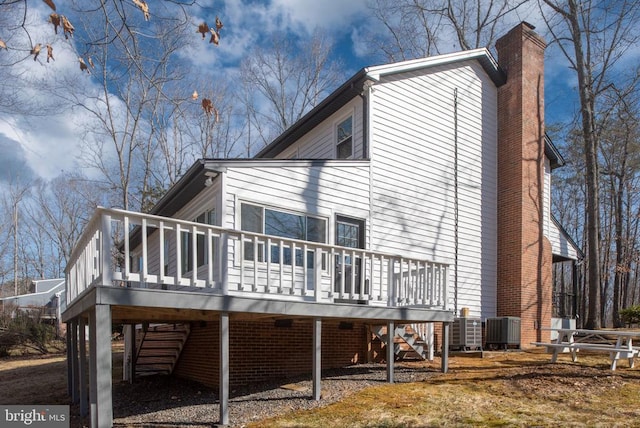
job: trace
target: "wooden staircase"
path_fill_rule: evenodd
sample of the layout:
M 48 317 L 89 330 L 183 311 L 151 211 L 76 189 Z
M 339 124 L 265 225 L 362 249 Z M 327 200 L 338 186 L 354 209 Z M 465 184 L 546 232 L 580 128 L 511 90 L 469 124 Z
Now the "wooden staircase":
M 428 345 L 425 338 L 421 336 L 412 325 L 407 324 L 405 325 L 396 325 L 393 339 L 394 353 L 398 359 L 427 359 L 428 353 Z M 380 326 L 372 326 L 371 330 L 375 336 L 381 340 L 384 344 L 388 344 L 387 325 Z
M 136 376 L 142 376 L 156 374 L 163 374 L 167 375 L 172 373 L 190 333 L 190 324 L 186 323 L 184 324 L 162 324 L 144 325 L 136 329 L 136 352 L 134 360 L 135 372 Z

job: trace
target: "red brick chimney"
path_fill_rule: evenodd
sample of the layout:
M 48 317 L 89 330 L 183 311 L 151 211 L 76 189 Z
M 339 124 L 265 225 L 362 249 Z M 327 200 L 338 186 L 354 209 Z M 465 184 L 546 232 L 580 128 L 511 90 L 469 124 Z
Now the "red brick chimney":
M 533 31 L 534 27 L 523 21 L 497 41 L 498 62 L 507 75 L 507 83 L 498 88 L 498 253 L 497 316 L 521 317 L 521 347 L 530 347 L 531 341 L 548 340 L 549 331 L 540 331 L 538 327 L 550 327 L 552 284 L 551 277 L 552 258 L 550 242 L 543 234 L 544 204 L 544 52 L 547 43 Z

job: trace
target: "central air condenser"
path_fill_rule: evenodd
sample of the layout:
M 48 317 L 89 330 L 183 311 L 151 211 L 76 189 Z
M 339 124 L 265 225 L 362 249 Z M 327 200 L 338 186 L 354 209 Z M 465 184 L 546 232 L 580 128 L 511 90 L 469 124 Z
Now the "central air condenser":
M 451 336 L 450 349 L 455 350 L 482 350 L 482 323 L 480 319 L 472 318 L 457 318 L 453 321 Z
M 486 318 L 486 347 L 490 349 L 500 348 L 507 349 L 510 347 L 520 347 L 521 336 L 520 335 L 521 319 L 517 317 L 500 317 L 496 318 Z

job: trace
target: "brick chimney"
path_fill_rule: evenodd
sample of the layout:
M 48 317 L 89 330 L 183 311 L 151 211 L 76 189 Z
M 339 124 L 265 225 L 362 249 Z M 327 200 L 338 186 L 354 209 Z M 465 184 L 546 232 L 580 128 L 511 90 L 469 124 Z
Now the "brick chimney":
M 498 255 L 497 316 L 521 317 L 521 347 L 530 347 L 530 342 L 549 339 L 549 331 L 540 331 L 538 327 L 550 327 L 552 299 L 552 258 L 550 242 L 543 234 L 544 206 L 544 53 L 546 42 L 533 31 L 534 27 L 523 21 L 497 41 L 498 62 L 507 75 L 507 83 L 498 88 Z

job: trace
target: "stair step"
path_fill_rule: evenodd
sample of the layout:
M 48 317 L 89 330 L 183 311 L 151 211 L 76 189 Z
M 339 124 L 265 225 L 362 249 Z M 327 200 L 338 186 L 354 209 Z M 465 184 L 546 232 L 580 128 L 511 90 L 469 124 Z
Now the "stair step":
M 152 361 L 146 362 L 144 361 L 140 362 L 141 361 L 137 362 L 138 367 L 139 366 L 160 365 L 172 365 L 173 363 L 173 361 Z
M 190 333 L 190 324 L 159 324 L 147 326 L 146 330 L 136 330 L 136 374 L 145 375 L 156 374 L 170 374 L 173 370 L 183 348 Z
M 144 341 L 181 341 L 183 337 L 176 337 L 175 335 L 167 336 L 161 336 L 157 335 L 154 333 L 147 333 L 147 337 L 145 337 Z
M 414 328 L 407 324 L 408 325 L 396 325 L 394 331 L 393 344 L 394 348 L 394 352 L 400 359 L 405 358 L 425 359 L 428 345 L 426 341 L 419 334 Z M 374 335 L 384 343 L 388 343 L 387 325 L 383 326 L 372 326 L 371 330 Z
M 150 369 L 148 370 L 136 370 L 136 375 L 139 376 L 143 376 L 160 375 L 158 374 L 166 375 L 170 373 L 168 370 L 164 369 Z
M 138 358 L 138 362 L 143 362 L 154 361 L 158 360 L 159 361 L 172 361 L 175 359 L 175 355 L 146 355 Z

